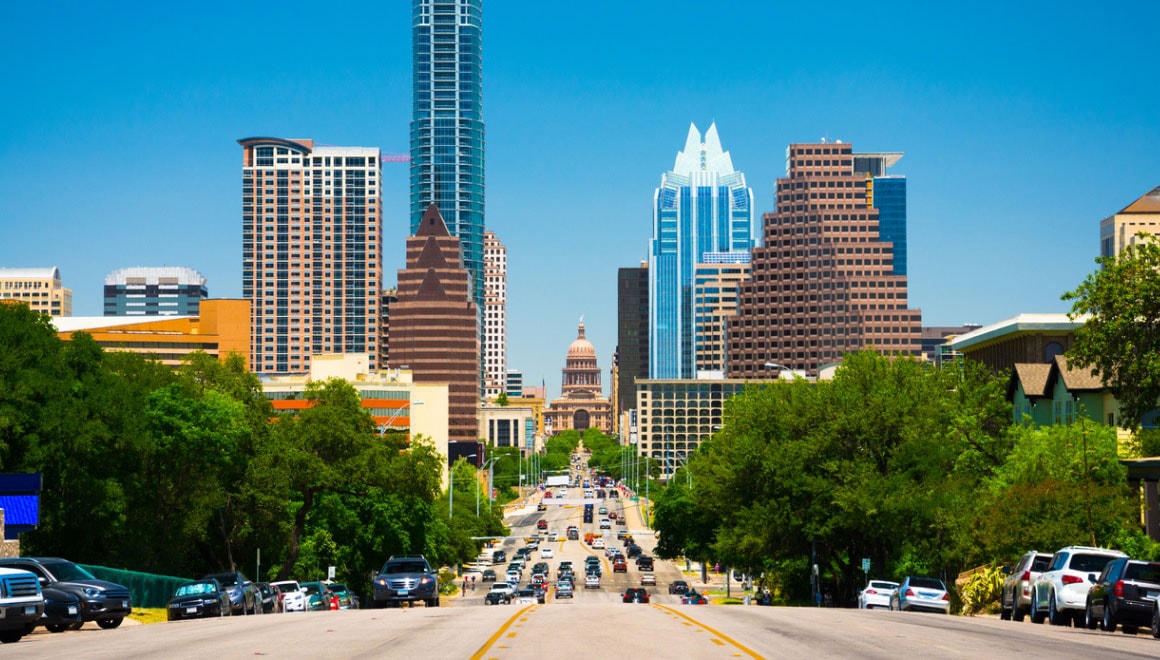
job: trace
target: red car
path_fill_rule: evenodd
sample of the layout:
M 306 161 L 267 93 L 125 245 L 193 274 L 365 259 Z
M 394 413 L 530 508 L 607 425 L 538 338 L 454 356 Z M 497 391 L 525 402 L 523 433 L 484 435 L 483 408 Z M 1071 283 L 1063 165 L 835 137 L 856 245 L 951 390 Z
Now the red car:
M 650 602 L 647 590 L 640 588 L 628 588 L 624 594 L 622 599 L 624 603 L 642 603 L 646 604 Z
M 613 561 L 613 572 L 627 572 L 627 564 L 622 556 L 617 556 Z
M 537 529 L 540 530 L 546 530 L 548 526 L 548 524 L 546 520 L 541 520 L 537 522 Z

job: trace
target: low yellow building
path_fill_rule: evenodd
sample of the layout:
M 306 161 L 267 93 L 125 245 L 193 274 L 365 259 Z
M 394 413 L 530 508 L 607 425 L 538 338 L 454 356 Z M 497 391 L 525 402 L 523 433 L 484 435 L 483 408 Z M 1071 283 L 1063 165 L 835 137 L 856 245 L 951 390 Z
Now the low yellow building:
M 92 336 L 96 343 L 106 351 L 127 351 L 149 356 L 169 366 L 179 366 L 183 357 L 199 350 L 223 360 L 232 352 L 241 355 L 249 369 L 251 320 L 249 301 L 234 299 L 207 299 L 200 302 L 198 316 L 70 317 L 52 317 L 52 322 L 62 340 L 69 341 L 75 332 L 84 332 Z

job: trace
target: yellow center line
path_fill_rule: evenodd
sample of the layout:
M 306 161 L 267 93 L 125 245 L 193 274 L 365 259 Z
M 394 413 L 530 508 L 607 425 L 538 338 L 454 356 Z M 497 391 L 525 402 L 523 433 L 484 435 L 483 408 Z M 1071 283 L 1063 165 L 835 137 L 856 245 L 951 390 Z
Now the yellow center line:
M 711 633 L 753 658 L 761 660 L 762 656 L 721 632 L 685 614 L 667 606 L 653 603 L 653 607 L 658 608 L 671 613 L 690 622 Z M 719 640 L 712 640 L 716 642 Z
M 481 660 L 487 652 L 516 621 L 516 620 L 534 607 L 533 605 L 528 605 L 517 612 L 502 625 L 496 631 L 480 648 L 476 653 L 471 656 L 471 660 Z

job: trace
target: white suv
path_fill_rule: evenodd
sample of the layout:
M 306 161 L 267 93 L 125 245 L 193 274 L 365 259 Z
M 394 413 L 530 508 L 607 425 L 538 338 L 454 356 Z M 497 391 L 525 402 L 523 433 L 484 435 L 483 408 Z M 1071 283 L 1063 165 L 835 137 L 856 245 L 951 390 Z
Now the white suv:
M 1114 550 L 1081 546 L 1069 546 L 1056 551 L 1048 568 L 1039 575 L 1032 586 L 1031 615 L 1033 623 L 1042 623 L 1046 617 L 1054 625 L 1065 625 L 1075 620 L 1077 625 L 1082 625 L 1092 575 L 1099 575 L 1108 562 L 1116 558 L 1127 557 L 1124 553 Z

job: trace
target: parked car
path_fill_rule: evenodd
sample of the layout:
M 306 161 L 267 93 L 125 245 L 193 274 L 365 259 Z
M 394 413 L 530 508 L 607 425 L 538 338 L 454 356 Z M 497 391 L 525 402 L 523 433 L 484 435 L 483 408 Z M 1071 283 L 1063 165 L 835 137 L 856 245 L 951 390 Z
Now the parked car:
M 70 592 L 53 587 L 44 587 L 42 591 L 44 602 L 44 610 L 42 618 L 34 625 L 38 626 L 42 625 L 49 631 L 55 633 L 64 632 L 65 630 L 79 628 L 83 623 L 80 599 Z
M 271 583 L 272 586 L 278 589 L 282 612 L 301 612 L 306 610 L 306 599 L 305 594 L 302 590 L 300 585 L 297 581 L 289 580 L 287 581 L 280 581 Z
M 1121 623 L 1125 634 L 1135 634 L 1140 627 L 1152 626 L 1154 604 L 1160 593 L 1160 563 L 1155 563 L 1119 558 L 1109 562 L 1089 590 L 1085 612 L 1085 626 L 1092 630 L 1098 626 L 1104 631 L 1113 632 Z
M 636 588 L 630 587 L 624 592 L 622 599 L 622 603 L 649 603 L 649 593 L 643 588 Z
M 703 605 L 709 604 L 707 598 L 694 590 L 689 590 L 682 594 L 681 594 L 680 604 Z
M 875 607 L 890 607 L 890 602 L 893 595 L 899 586 L 896 582 L 881 580 L 871 580 L 864 589 L 860 591 L 858 600 L 859 608 L 866 609 L 872 609 Z
M 276 589 L 272 587 L 269 583 L 262 582 L 254 583 L 259 600 L 259 608 L 262 613 L 273 613 L 277 611 L 278 602 Z
M 329 583 L 327 587 L 338 597 L 339 609 L 347 610 L 348 609 L 358 609 L 358 603 L 357 596 L 345 583 Z
M 684 594 L 689 591 L 689 587 L 686 581 L 680 580 L 676 580 L 669 584 L 668 591 L 669 594 Z
M 1000 600 L 1000 618 L 1006 620 L 1023 621 L 1031 608 L 1031 597 L 1032 585 L 1042 572 L 1050 566 L 1052 555 L 1047 553 L 1032 550 L 1024 554 L 1004 580 Z
M 131 598 L 128 588 L 115 583 L 97 579 L 85 569 L 70 561 L 61 558 L 45 557 L 25 558 L 0 558 L 0 567 L 28 571 L 37 576 L 40 587 L 53 587 L 71 593 L 78 598 L 81 604 L 82 619 L 86 622 L 94 621 L 103 629 L 117 628 L 131 611 Z
M 232 614 L 231 600 L 228 591 L 214 578 L 205 579 L 183 583 L 177 587 L 167 605 L 167 621 L 173 621 L 198 618 L 220 617 Z
M 949 594 L 943 582 L 936 578 L 907 576 L 895 591 L 890 600 L 890 609 L 901 611 L 930 611 L 949 614 Z
M 1127 556 L 1120 551 L 1082 546 L 1069 546 L 1059 550 L 1054 554 L 1050 565 L 1033 583 L 1032 591 L 1031 618 L 1034 623 L 1042 623 L 1046 618 L 1054 625 L 1064 625 L 1075 621 L 1077 625 L 1083 625 L 1089 588 L 1095 576 L 1101 573 L 1109 561 Z
M 202 579 L 214 579 L 218 581 L 229 595 L 233 614 L 252 614 L 257 613 L 258 603 L 258 595 L 254 584 L 250 581 L 239 571 L 206 574 Z
M 305 595 L 307 611 L 328 611 L 330 607 L 331 594 L 326 584 L 319 581 L 301 583 L 302 590 Z

